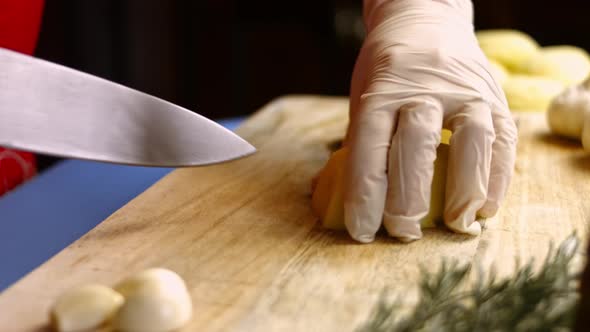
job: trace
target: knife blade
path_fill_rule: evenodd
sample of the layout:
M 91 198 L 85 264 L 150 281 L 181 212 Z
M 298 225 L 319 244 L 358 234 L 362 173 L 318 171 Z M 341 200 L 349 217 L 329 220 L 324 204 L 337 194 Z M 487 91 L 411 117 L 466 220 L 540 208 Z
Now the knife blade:
M 0 48 L 0 146 L 61 157 L 131 165 L 174 167 L 207 165 L 237 159 L 253 153 L 257 150 L 239 136 L 211 120 L 187 109 L 150 95 L 98 77 L 60 65 L 5 49 Z

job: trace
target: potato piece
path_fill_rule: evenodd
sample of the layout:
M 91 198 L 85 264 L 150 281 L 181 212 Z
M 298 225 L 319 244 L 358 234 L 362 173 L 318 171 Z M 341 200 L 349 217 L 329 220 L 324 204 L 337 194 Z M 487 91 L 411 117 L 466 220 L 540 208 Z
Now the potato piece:
M 546 78 L 523 75 L 512 75 L 502 86 L 508 102 L 510 109 L 514 111 L 533 111 L 542 112 L 546 111 L 553 98 L 560 94 L 564 90 L 565 86 L 562 82 Z
M 345 230 L 344 219 L 343 199 L 344 165 L 348 151 L 345 147 L 334 152 L 324 167 L 320 172 L 317 178 L 317 182 L 312 197 L 312 208 L 321 221 L 323 227 L 335 230 Z
M 534 76 L 539 76 L 560 81 L 567 85 L 578 84 L 585 80 L 590 73 L 590 57 L 584 49 L 578 47 L 566 45 L 560 46 L 553 46 L 541 48 L 541 51 L 529 61 L 522 64 L 522 68 L 519 68 L 519 72 Z
M 500 85 L 504 84 L 508 79 L 510 74 L 509 73 L 507 69 L 501 64 L 497 61 L 492 59 L 489 59 L 491 73 L 492 75 Z
M 314 212 L 320 219 L 322 226 L 329 229 L 338 230 L 345 230 L 344 218 L 343 195 L 344 175 L 343 169 L 348 151 L 345 146 L 333 153 L 328 161 L 317 177 L 317 182 L 312 197 L 312 208 Z M 436 223 L 442 219 L 443 215 L 446 180 L 446 173 L 448 158 L 450 136 L 451 132 L 443 129 L 441 143 L 437 150 L 437 158 L 434 164 L 434 171 L 429 214 L 420 222 L 423 228 L 435 227 Z
M 496 60 L 512 72 L 520 68 L 538 53 L 540 48 L 537 42 L 526 33 L 516 30 L 508 30 L 499 29 L 495 30 L 481 30 L 476 32 L 476 36 L 480 47 L 486 56 L 490 59 Z

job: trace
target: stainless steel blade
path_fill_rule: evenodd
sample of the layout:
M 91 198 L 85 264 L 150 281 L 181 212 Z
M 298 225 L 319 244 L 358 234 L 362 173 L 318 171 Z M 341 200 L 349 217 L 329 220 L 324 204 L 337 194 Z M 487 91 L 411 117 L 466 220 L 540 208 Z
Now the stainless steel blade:
M 214 122 L 193 112 L 158 98 L 100 78 L 59 65 L 0 48 L 0 145 L 7 147 L 63 157 L 133 165 L 176 167 L 212 164 L 242 157 L 255 152 L 255 148 L 237 135 Z

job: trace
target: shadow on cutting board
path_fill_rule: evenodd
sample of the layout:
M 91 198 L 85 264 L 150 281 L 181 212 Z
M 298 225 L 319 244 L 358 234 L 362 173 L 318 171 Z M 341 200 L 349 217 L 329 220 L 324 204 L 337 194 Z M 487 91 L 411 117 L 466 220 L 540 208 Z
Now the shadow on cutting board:
M 590 172 L 590 152 L 587 153 L 583 155 L 577 155 L 572 158 L 572 163 L 576 168 Z
M 428 241 L 433 237 L 441 238 L 448 242 L 456 243 L 479 239 L 479 237 L 475 237 L 470 235 L 455 233 L 448 229 L 444 225 L 440 225 L 435 228 L 429 228 L 423 229 L 423 238 L 418 241 Z M 326 229 L 321 226 L 321 223 L 318 219 L 316 231 L 321 232 L 331 238 L 330 245 L 359 245 L 359 242 L 352 239 L 346 231 L 339 231 Z M 381 227 L 378 232 L 375 239 L 375 243 L 386 243 L 389 245 L 398 245 L 401 247 L 407 247 L 408 243 L 402 242 L 388 235 L 384 227 Z M 485 233 L 485 225 L 482 225 L 482 227 Z
M 537 133 L 537 138 L 542 142 L 549 145 L 556 146 L 569 150 L 575 153 L 571 158 L 571 164 L 577 169 L 584 171 L 590 171 L 590 152 L 584 151 L 581 142 L 578 140 L 564 137 L 547 132 Z
M 575 150 L 582 149 L 581 142 L 578 140 L 567 138 L 547 132 L 541 132 L 535 135 L 542 142 L 551 145 L 555 146 L 559 146 L 563 148 Z

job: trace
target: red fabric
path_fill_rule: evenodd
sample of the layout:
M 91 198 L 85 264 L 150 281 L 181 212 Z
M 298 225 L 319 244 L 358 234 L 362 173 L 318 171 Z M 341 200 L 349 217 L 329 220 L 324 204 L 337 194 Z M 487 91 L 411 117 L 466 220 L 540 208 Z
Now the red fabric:
M 0 47 L 6 48 L 31 55 L 34 51 L 36 45 L 41 23 L 42 13 L 44 4 L 44 0 L 0 0 Z
M 44 0 L 0 0 L 0 47 L 31 55 L 33 54 L 36 45 L 39 32 L 44 4 Z M 32 153 L 10 150 L 0 147 L 0 195 L 14 188 L 36 174 L 36 166 L 35 157 Z

